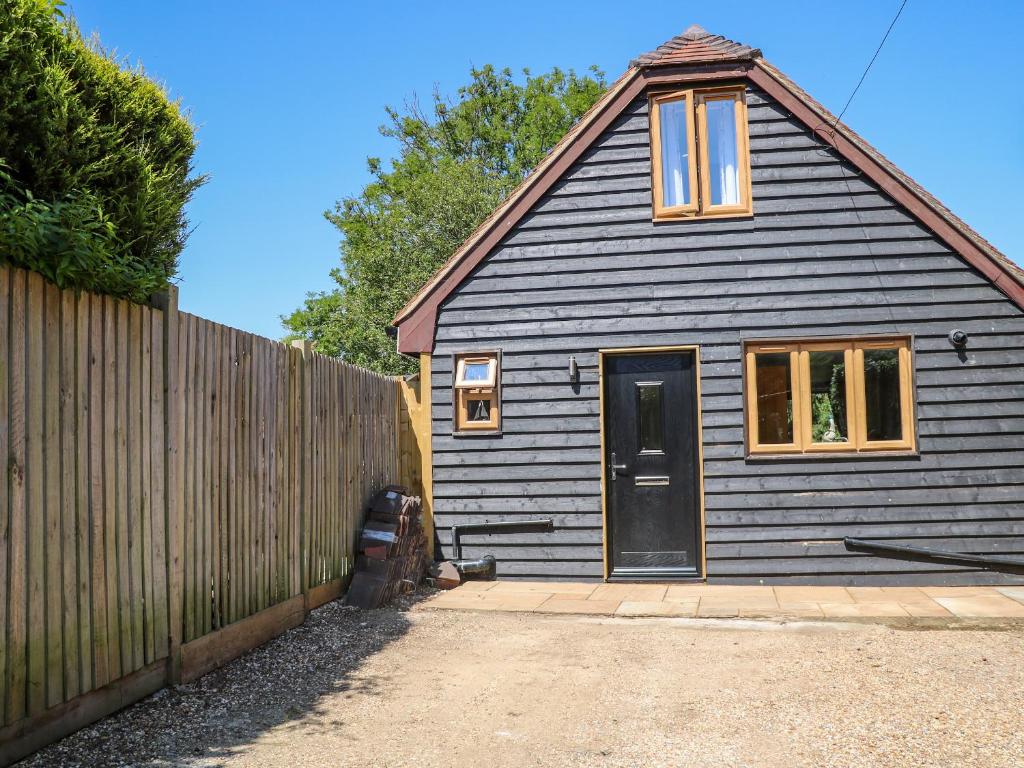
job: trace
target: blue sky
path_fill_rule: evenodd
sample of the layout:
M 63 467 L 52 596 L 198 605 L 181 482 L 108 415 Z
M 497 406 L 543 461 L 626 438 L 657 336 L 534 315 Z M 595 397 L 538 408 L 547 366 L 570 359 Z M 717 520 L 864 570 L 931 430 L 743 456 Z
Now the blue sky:
M 488 63 L 539 72 L 556 66 L 581 70 L 596 63 L 614 80 L 631 59 L 696 22 L 711 31 L 752 45 L 833 111 L 841 109 L 898 7 L 899 0 L 840 3 L 766 1 L 722 3 L 625 2 L 342 2 L 304 3 L 191 0 L 69 0 L 80 26 L 132 61 L 141 61 L 191 112 L 200 129 L 196 168 L 212 177 L 189 207 L 194 230 L 181 259 L 180 307 L 204 317 L 275 338 L 283 334 L 278 317 L 299 305 L 308 291 L 330 289 L 329 270 L 338 264 L 338 234 L 321 216 L 339 198 L 358 193 L 367 180 L 366 156 L 389 157 L 394 147 L 377 133 L 386 105 L 399 105 L 417 94 L 426 99 L 435 87 L 450 94 L 466 80 L 469 66 Z M 1013 259 L 1024 262 L 1023 204 L 1017 199 L 1024 162 L 1015 36 L 1024 23 L 1024 3 L 910 1 L 844 120 Z

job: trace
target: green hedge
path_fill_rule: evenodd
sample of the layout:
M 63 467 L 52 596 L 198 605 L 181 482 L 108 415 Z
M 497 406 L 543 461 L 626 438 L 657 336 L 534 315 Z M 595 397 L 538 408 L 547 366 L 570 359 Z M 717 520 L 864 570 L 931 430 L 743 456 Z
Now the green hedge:
M 191 162 L 196 146 L 193 126 L 175 101 L 139 68 L 126 68 L 93 42 L 87 42 L 56 0 L 0 0 L 0 258 L 39 272 L 63 287 L 74 287 L 141 300 L 164 288 L 177 272 L 177 259 L 188 233 L 183 207 L 205 179 L 192 173 Z

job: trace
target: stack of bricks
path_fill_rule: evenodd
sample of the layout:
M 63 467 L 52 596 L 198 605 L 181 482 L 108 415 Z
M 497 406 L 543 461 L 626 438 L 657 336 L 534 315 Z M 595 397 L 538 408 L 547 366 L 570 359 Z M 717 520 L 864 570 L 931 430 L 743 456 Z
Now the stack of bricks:
M 421 519 L 420 497 L 408 496 L 405 487 L 389 486 L 374 496 L 368 508 L 366 521 L 359 542 L 355 573 L 346 598 L 347 604 L 362 608 L 375 608 L 384 605 L 396 595 L 413 591 L 421 580 L 427 565 L 427 542 Z

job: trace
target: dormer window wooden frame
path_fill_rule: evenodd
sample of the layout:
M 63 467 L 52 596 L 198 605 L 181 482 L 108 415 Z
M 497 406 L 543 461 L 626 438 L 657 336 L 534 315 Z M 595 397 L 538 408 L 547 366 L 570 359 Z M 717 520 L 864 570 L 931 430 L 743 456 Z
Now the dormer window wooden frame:
M 501 424 L 500 373 L 500 354 L 494 350 L 487 352 L 460 353 L 453 356 L 453 434 L 500 434 Z
M 721 87 L 683 90 L 651 94 L 649 102 L 652 185 L 654 222 L 689 218 L 752 216 L 752 204 L 748 126 L 744 86 Z M 724 139 L 726 152 L 735 143 L 735 173 L 720 176 L 720 186 L 715 186 L 714 165 L 723 161 L 714 154 Z

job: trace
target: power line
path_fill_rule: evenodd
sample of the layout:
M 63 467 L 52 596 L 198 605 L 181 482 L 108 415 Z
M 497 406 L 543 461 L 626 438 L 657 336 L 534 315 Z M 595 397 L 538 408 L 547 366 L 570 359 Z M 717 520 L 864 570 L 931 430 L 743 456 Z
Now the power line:
M 842 110 L 837 117 L 832 127 L 833 134 L 841 119 L 849 107 L 852 101 L 859 90 L 873 64 L 877 58 L 904 9 L 909 0 L 903 0 L 899 8 L 877 48 L 867 65 L 856 86 L 853 90 Z

